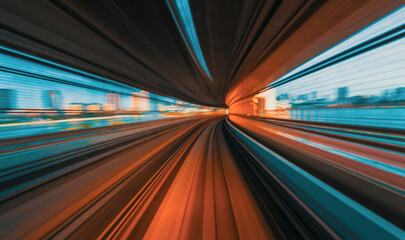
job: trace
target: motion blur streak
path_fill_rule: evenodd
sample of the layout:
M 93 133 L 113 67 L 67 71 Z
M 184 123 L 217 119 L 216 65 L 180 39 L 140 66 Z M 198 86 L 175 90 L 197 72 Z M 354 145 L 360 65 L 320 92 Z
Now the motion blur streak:
M 79 0 L 36 0 L 28 1 L 0 0 L 0 239 L 299 239 L 405 239 L 405 6 L 401 0 L 301 0 L 297 1 L 265 0 L 152 0 L 148 1 L 116 0 L 83 1 Z

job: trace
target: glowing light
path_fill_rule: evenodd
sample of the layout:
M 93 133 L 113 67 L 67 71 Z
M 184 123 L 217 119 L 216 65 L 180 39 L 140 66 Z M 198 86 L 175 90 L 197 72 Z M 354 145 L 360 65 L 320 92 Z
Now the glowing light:
M 180 18 L 182 28 L 180 27 L 180 23 L 176 20 L 176 15 L 175 17 L 174 11 L 171 7 L 169 0 L 167 0 L 167 3 L 179 30 L 190 52 L 197 57 L 196 62 L 210 79 L 212 78 L 209 71 L 204 58 L 195 28 L 191 12 L 188 0 L 174 0 L 175 9 L 178 14 Z M 182 29 L 185 31 L 183 33 Z

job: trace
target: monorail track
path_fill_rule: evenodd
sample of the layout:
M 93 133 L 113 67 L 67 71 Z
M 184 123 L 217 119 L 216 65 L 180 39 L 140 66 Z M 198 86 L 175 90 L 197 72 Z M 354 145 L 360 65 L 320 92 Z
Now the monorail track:
M 222 117 L 206 117 L 181 121 L 170 121 L 112 130 L 112 134 L 124 131 L 124 135 L 116 134 L 114 138 L 55 157 L 42 159 L 34 164 L 29 161 L 15 167 L 20 170 L 9 173 L 7 181 L 3 181 L 1 190 L 4 195 L 0 204 L 0 234 L 5 239 L 201 239 L 333 239 L 356 233 L 351 230 L 342 231 L 331 225 L 293 191 L 284 180 L 277 175 L 277 170 L 267 166 L 261 152 L 251 151 L 252 143 L 238 137 L 233 126 Z M 331 186 L 351 194 L 346 188 L 347 182 L 326 180 Z M 384 200 L 378 204 L 394 211 L 402 211 Z M 401 227 L 392 217 L 393 212 L 386 212 L 383 216 Z M 307 170 L 317 176 L 321 175 L 305 166 L 301 164 Z M 51 141 L 42 146 L 46 149 L 53 146 Z M 367 180 L 359 179 L 362 184 L 370 184 Z M 336 170 L 332 169 L 329 173 L 334 177 Z M 57 144 L 71 144 L 67 140 Z M 399 196 L 397 204 L 403 200 L 403 196 Z

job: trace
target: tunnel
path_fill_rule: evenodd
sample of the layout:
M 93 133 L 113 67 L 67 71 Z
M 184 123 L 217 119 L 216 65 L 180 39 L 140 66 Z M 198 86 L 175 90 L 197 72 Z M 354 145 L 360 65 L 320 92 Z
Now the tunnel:
M 45 0 L 0 0 L 0 239 L 193 239 L 405 239 L 405 2 L 400 0 Z

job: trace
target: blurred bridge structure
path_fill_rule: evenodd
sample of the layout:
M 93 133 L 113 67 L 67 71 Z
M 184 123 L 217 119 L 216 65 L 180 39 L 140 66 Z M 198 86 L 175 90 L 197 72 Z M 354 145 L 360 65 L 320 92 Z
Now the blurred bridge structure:
M 405 2 L 400 0 L 175 0 L 0 0 L 0 239 L 405 239 Z

